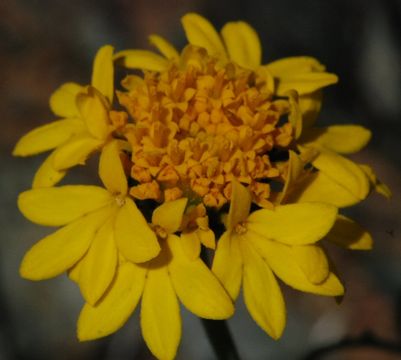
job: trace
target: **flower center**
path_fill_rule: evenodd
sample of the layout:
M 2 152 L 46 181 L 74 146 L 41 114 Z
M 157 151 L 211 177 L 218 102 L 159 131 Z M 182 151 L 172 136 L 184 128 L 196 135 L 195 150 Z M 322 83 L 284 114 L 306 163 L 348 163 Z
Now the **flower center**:
M 222 64 L 198 47 L 189 46 L 183 50 L 179 64 L 172 63 L 168 70 L 161 72 L 146 72 L 142 81 L 135 77 L 135 86 L 131 86 L 128 92 L 119 94 L 120 103 L 127 108 L 134 121 L 127 129 L 126 135 L 132 146 L 132 161 L 131 176 L 137 183 L 129 192 L 137 199 L 173 200 L 181 197 L 198 198 L 208 207 L 220 207 L 231 199 L 231 182 L 234 178 L 249 186 L 254 202 L 263 207 L 270 206 L 271 188 L 269 183 L 273 180 L 284 182 L 285 168 L 271 156 L 273 150 L 287 150 L 293 138 L 293 128 L 289 122 L 282 117 L 289 113 L 289 102 L 284 99 L 274 99 L 268 85 L 268 78 L 263 73 L 244 69 L 232 63 Z

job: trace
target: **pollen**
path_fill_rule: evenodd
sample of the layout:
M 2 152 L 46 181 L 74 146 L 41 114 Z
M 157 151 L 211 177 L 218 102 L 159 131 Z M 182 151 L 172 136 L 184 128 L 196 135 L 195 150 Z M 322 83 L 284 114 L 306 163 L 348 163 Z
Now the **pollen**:
M 133 119 L 133 123 L 126 127 L 126 136 L 132 147 L 132 161 L 131 176 L 138 184 L 131 188 L 130 194 L 139 200 L 152 199 L 163 202 L 184 196 L 201 201 L 205 206 L 219 208 L 230 200 L 229 186 L 233 178 L 249 186 L 255 203 L 263 207 L 271 207 L 271 193 L 270 182 L 284 182 L 283 166 L 271 154 L 287 150 L 293 141 L 293 128 L 286 118 L 290 108 L 287 100 L 273 97 L 269 78 L 261 72 L 248 70 L 232 63 L 223 65 L 200 48 L 190 45 L 183 50 L 180 60 L 172 63 L 165 72 L 145 72 L 143 80 L 135 79 L 127 92 L 119 93 L 119 100 Z
M 115 201 L 118 207 L 121 207 L 125 205 L 126 199 L 125 201 L 125 196 L 120 195 L 116 195 L 118 196 L 115 196 Z
M 168 233 L 167 232 L 164 228 L 159 225 L 153 225 L 152 228 L 153 230 L 160 239 L 166 239 L 168 237 Z
M 245 223 L 243 222 L 241 223 L 239 223 L 235 225 L 234 230 L 238 235 L 241 235 L 247 232 L 247 228 Z

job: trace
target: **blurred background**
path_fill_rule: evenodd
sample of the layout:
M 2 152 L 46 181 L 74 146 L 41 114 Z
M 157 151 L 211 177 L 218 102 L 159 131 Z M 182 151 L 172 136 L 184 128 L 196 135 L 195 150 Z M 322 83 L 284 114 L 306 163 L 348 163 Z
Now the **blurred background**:
M 393 191 L 393 199 L 389 201 L 374 194 L 362 204 L 352 209 L 350 214 L 373 233 L 375 244 L 373 252 L 353 252 L 330 248 L 330 253 L 347 288 L 347 293 L 340 306 L 332 299 L 300 293 L 283 286 L 288 310 L 288 322 L 283 338 L 274 342 L 251 320 L 240 300 L 237 305 L 237 311 L 229 324 L 242 359 L 347 359 L 401 359 L 401 352 L 390 352 L 387 348 L 401 349 L 401 176 L 401 2 L 396 0 L 347 1 L 291 0 L 204 1 L 198 0 L 100 0 L 96 1 L 60 0 L 1 0 L 0 5 L 0 102 L 4 129 L 0 131 L 1 195 L 0 218 L 0 359 L 46 360 L 89 359 L 153 359 L 141 338 L 137 312 L 124 328 L 111 337 L 88 343 L 78 343 L 75 334 L 75 325 L 82 303 L 78 289 L 63 276 L 47 281 L 36 283 L 23 280 L 18 276 L 18 267 L 24 253 L 50 230 L 28 223 L 16 209 L 17 194 L 29 188 L 35 170 L 44 157 L 20 159 L 11 157 L 11 151 L 18 138 L 31 129 L 54 119 L 48 107 L 48 97 L 61 83 L 74 81 L 84 84 L 89 82 L 92 58 L 99 47 L 107 43 L 119 48 L 148 48 L 147 35 L 158 32 L 180 47 L 186 42 L 179 18 L 188 11 L 196 11 L 210 19 L 218 29 L 227 21 L 242 19 L 252 24 L 259 33 L 264 49 L 264 63 L 287 56 L 306 55 L 314 56 L 340 77 L 340 83 L 327 89 L 319 124 L 346 123 L 353 122 L 370 128 L 374 133 L 369 147 L 354 158 L 358 161 L 372 165 L 380 177 Z M 198 319 L 183 309 L 184 327 L 178 359 L 215 359 Z M 368 346 L 343 349 L 338 347 L 340 340 L 370 334 L 381 341 L 384 349 Z M 90 182 L 96 167 L 76 170 L 75 181 Z M 338 348 L 318 356 L 319 348 L 332 345 Z

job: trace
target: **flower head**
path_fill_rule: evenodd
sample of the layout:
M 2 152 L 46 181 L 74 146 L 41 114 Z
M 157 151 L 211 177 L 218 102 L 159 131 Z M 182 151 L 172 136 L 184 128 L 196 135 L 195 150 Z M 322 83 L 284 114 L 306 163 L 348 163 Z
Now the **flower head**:
M 67 118 L 36 129 L 20 140 L 13 153 L 24 156 L 55 148 L 35 177 L 34 188 L 19 195 L 19 206 L 23 214 L 32 221 L 43 225 L 63 227 L 36 244 L 25 256 L 21 266 L 21 276 L 38 281 L 66 272 L 79 286 L 85 302 L 78 321 L 79 340 L 90 340 L 111 334 L 123 325 L 141 300 L 141 325 L 143 337 L 153 354 L 162 360 L 175 358 L 181 334 L 180 302 L 196 316 L 212 319 L 225 319 L 233 314 L 233 304 L 242 288 L 246 306 L 253 319 L 273 338 L 280 338 L 285 325 L 285 304 L 277 279 L 298 290 L 328 296 L 343 296 L 344 288 L 334 271 L 323 247 L 324 240 L 351 249 L 365 250 L 372 248 L 372 238 L 360 225 L 339 213 L 339 209 L 361 202 L 373 189 L 388 197 L 391 193 L 369 166 L 355 163 L 346 156 L 362 149 L 370 139 L 370 131 L 358 125 L 318 127 L 316 122 L 322 102 L 322 88 L 337 82 L 337 75 L 326 72 L 324 66 L 312 57 L 293 57 L 262 64 L 262 51 L 257 32 L 245 22 L 230 22 L 218 33 L 208 21 L 199 15 L 191 13 L 181 19 L 189 43 L 180 52 L 159 35 L 150 35 L 150 41 L 162 55 L 145 50 L 124 50 L 114 54 L 110 45 L 100 49 L 95 59 L 91 86 L 65 84 L 51 98 L 52 110 Z M 100 151 L 99 174 L 104 187 L 83 185 L 53 187 L 72 166 L 82 163 L 93 151 Z M 114 63 L 144 72 L 125 76 L 116 97 L 122 111 L 113 111 Z M 200 255 L 203 245 L 215 253 L 210 270 Z

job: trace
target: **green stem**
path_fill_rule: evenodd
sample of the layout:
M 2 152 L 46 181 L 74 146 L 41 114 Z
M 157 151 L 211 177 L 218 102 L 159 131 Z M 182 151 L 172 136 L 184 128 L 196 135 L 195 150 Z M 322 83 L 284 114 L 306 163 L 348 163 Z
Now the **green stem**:
M 218 360 L 241 360 L 238 353 L 234 342 L 228 327 L 226 321 L 222 320 L 215 320 L 201 319 L 204 329 L 216 355 Z

